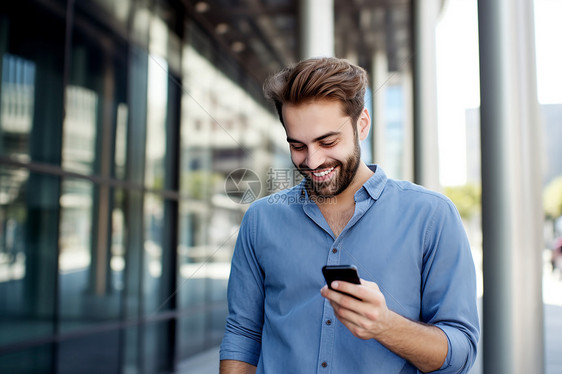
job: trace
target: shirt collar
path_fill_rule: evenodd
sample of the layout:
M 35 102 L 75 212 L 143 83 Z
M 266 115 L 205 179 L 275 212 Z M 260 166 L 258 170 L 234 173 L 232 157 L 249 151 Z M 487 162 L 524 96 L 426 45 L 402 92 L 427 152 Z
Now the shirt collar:
M 355 195 L 356 202 L 360 199 L 360 195 L 367 193 L 373 200 L 378 200 L 383 191 L 385 186 L 388 179 L 384 171 L 379 165 L 374 164 L 372 165 L 368 165 L 369 169 L 374 173 L 364 184 L 361 189 L 359 189 Z

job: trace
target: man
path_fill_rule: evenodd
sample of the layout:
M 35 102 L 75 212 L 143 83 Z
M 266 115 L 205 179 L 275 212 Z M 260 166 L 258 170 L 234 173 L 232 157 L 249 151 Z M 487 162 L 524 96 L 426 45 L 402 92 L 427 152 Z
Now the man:
M 285 69 L 268 80 L 264 87 L 265 95 L 274 102 L 287 135 L 292 161 L 305 178 L 301 184 L 280 193 L 275 199 L 267 198 L 255 202 L 245 214 L 234 253 L 228 291 L 229 309 L 225 335 L 221 347 L 221 373 L 391 373 L 411 373 L 436 371 L 440 373 L 467 373 L 475 358 L 479 331 L 477 311 L 475 273 L 468 241 L 458 214 L 453 204 L 445 197 L 408 182 L 389 180 L 379 166 L 368 166 L 360 160 L 360 142 L 366 138 L 370 127 L 370 115 L 363 105 L 367 78 L 364 70 L 345 61 L 333 58 L 309 59 Z M 320 268 L 327 264 L 355 264 L 358 268 L 362 283 L 333 282 L 331 291 L 325 284 Z

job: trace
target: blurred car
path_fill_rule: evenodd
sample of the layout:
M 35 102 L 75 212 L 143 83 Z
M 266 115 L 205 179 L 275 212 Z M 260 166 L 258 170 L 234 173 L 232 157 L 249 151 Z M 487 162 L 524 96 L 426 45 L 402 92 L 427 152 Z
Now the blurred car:
M 551 262 L 552 268 L 553 271 L 557 269 L 561 271 L 562 273 L 562 237 L 558 237 L 554 242 L 554 244 L 552 248 L 551 258 Z

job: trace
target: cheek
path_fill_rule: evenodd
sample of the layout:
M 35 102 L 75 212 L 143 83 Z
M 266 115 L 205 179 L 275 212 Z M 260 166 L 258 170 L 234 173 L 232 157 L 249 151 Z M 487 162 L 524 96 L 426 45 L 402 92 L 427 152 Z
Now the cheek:
M 304 152 L 297 152 L 291 151 L 291 159 L 293 163 L 297 166 L 301 165 L 304 162 L 305 158 Z

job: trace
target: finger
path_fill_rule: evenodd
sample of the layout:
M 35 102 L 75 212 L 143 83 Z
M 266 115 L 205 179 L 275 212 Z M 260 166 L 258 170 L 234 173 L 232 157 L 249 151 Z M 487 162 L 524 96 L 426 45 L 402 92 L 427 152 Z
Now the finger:
M 362 305 L 362 301 L 355 298 L 355 297 L 347 295 L 338 291 L 326 289 L 323 294 L 330 302 L 335 311 L 345 310 L 349 310 L 355 313 L 360 310 L 364 308 Z
M 377 283 L 369 281 L 362 279 L 361 280 L 361 285 L 362 285 L 366 287 L 371 288 L 379 292 L 381 292 L 379 287 Z
M 330 300 L 337 304 L 338 310 L 343 309 L 350 309 L 358 315 L 371 320 L 377 320 L 382 312 L 387 309 L 386 302 L 384 297 L 376 283 L 368 282 L 359 286 L 354 284 L 343 282 L 338 282 L 338 284 L 332 284 L 338 292 L 346 292 L 354 297 L 350 297 L 344 294 L 339 294 L 330 295 Z
M 362 339 L 366 339 L 370 337 L 368 327 L 370 326 L 371 322 L 361 315 L 357 313 L 353 310 L 341 307 L 334 303 L 331 303 L 334 309 L 334 313 L 336 317 L 353 335 Z
M 359 285 L 347 282 L 340 281 L 336 281 L 332 283 L 332 288 L 340 292 L 345 293 L 354 297 L 357 299 L 365 301 L 370 299 L 370 297 L 368 288 L 372 288 L 363 284 Z

